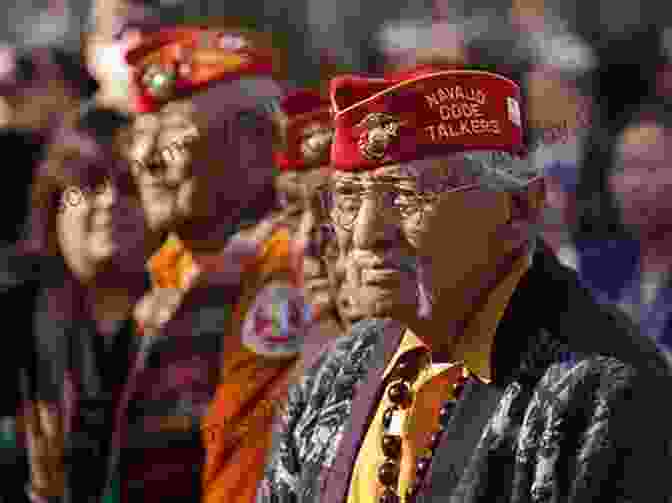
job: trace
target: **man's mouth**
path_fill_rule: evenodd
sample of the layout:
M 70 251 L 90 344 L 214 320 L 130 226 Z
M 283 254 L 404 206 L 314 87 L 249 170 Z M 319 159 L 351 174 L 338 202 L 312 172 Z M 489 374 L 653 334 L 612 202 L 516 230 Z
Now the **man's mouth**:
M 272 343 L 282 343 L 287 342 L 291 339 L 290 338 L 289 336 L 270 336 L 270 335 L 265 337 L 265 341 Z
M 272 333 L 267 333 L 263 335 L 264 342 L 274 344 L 288 343 L 297 340 L 297 334 L 292 331 L 286 334 L 279 335 L 274 331 L 270 332 Z
M 327 277 L 321 276 L 314 276 L 312 277 L 308 277 L 304 278 L 304 288 L 309 291 L 321 290 L 329 288 L 329 282 Z

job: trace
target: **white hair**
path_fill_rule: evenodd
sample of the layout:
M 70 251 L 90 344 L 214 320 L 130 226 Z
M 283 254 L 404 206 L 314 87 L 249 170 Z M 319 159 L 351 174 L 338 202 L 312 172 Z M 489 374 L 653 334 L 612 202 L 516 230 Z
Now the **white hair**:
M 492 190 L 508 192 L 516 192 L 521 190 L 533 179 L 541 175 L 540 171 L 530 159 L 522 159 L 503 152 L 493 151 L 485 151 L 481 152 L 471 152 L 462 154 L 466 162 L 465 167 L 478 183 L 482 184 Z
M 491 190 L 514 193 L 523 191 L 530 181 L 542 175 L 542 171 L 532 159 L 515 157 L 507 153 L 495 151 L 485 151 L 481 152 L 471 152 L 462 154 L 466 161 L 465 168 L 476 178 L 476 182 L 482 184 Z M 541 231 L 541 225 L 531 225 L 529 239 L 530 259 L 536 250 L 536 241 Z

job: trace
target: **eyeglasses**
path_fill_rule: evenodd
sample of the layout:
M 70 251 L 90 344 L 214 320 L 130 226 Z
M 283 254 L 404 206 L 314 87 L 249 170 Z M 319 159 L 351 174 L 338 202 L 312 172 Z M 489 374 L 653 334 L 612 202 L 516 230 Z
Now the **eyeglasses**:
M 435 206 L 441 195 L 450 192 L 464 191 L 480 188 L 482 184 L 473 184 L 456 187 L 449 185 L 430 191 L 418 191 L 398 182 L 378 181 L 373 182 L 343 183 L 337 182 L 321 189 L 320 194 L 321 203 L 324 212 L 334 225 L 351 232 L 362 205 L 364 199 L 371 199 L 375 204 L 376 211 L 384 212 L 388 218 L 403 222 L 414 219 L 417 225 L 422 224 L 424 218 Z

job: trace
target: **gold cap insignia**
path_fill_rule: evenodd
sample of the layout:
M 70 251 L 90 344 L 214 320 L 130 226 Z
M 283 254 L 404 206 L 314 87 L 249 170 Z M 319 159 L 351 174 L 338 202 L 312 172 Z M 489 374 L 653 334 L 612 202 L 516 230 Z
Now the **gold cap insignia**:
M 378 161 L 384 158 L 389 147 L 395 139 L 399 137 L 399 131 L 401 126 L 406 125 L 390 114 L 375 112 L 367 115 L 356 127 L 366 129 L 361 134 L 358 141 L 358 145 L 360 152 L 365 159 Z
M 150 65 L 145 71 L 142 78 L 142 81 L 148 92 L 155 98 L 162 100 L 167 100 L 171 98 L 175 91 L 175 87 L 177 76 L 174 70 L 165 68 L 159 65 Z
M 318 122 L 314 122 L 302 129 L 300 136 L 301 140 L 300 147 L 302 156 L 305 162 L 309 164 L 326 163 L 329 159 L 330 149 L 334 133 L 334 129 L 328 125 Z

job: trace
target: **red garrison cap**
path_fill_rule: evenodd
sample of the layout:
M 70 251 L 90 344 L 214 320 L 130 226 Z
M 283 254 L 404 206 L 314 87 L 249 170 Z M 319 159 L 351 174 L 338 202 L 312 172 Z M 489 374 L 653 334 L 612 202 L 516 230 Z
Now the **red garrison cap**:
M 282 171 L 306 169 L 316 167 L 315 163 L 306 158 L 302 150 L 302 145 L 311 129 L 315 127 L 322 127 L 331 129 L 333 127 L 330 100 L 321 96 L 318 92 L 308 89 L 300 89 L 286 96 L 281 103 L 281 107 L 287 116 L 286 134 L 287 144 L 286 151 L 276 153 L 276 161 L 278 166 Z
M 343 76 L 331 80 L 330 95 L 334 114 L 335 132 L 331 155 L 331 164 L 335 169 L 349 171 L 375 169 L 380 166 L 459 152 L 479 150 L 497 150 L 517 155 L 524 152 L 522 122 L 520 106 L 521 94 L 519 86 L 511 80 L 498 74 L 477 70 L 443 70 L 423 67 L 413 71 L 408 71 L 378 79 L 355 76 Z
M 134 69 L 134 83 L 138 91 L 138 97 L 135 108 L 138 113 L 153 112 L 169 101 L 188 96 L 217 82 L 233 81 L 245 76 L 259 75 L 269 77 L 273 75 L 273 55 L 272 48 L 263 46 L 251 32 L 193 27 L 176 27 L 161 30 L 150 35 L 141 45 L 130 50 L 126 55 L 126 60 Z

